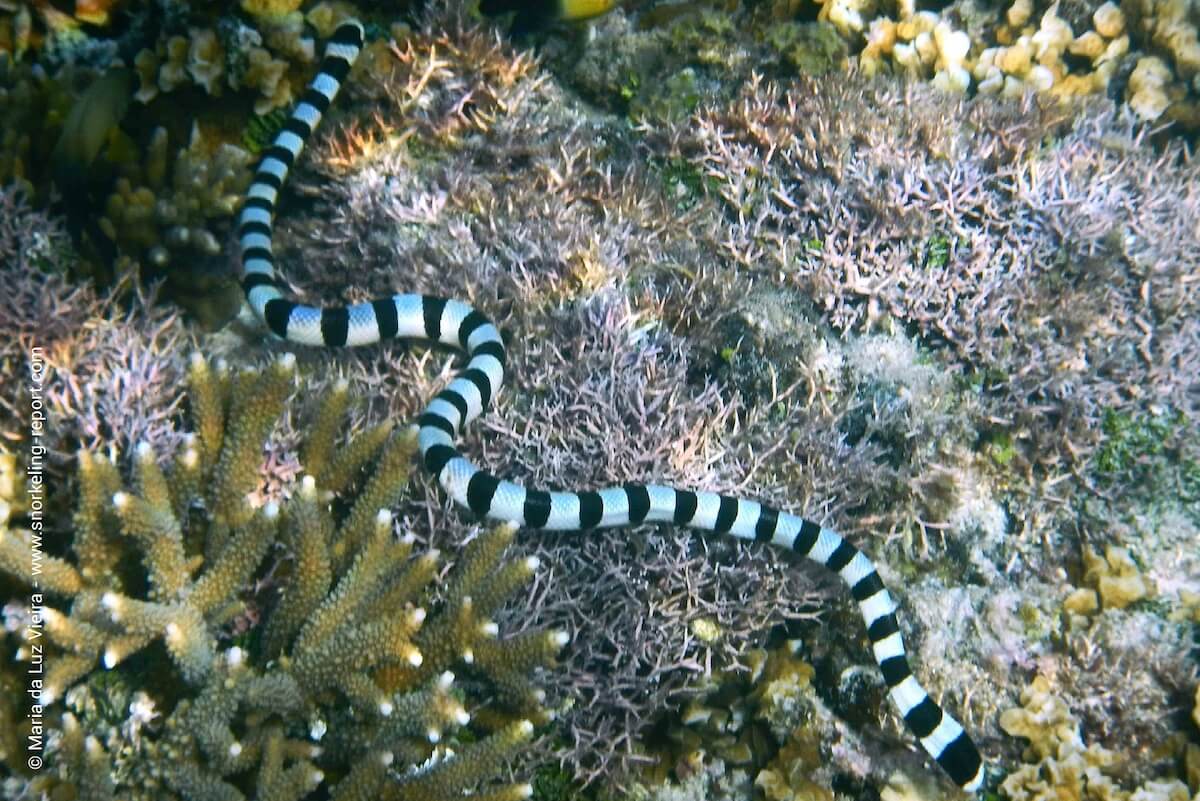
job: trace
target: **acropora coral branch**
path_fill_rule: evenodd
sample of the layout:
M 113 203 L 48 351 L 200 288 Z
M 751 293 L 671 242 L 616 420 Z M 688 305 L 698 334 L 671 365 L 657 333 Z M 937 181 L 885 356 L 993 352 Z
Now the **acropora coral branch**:
M 435 799 L 455 796 L 482 784 L 483 797 L 527 798 L 530 785 L 486 781 L 533 735 L 533 723 L 552 718 L 534 681 L 568 640 L 563 632 L 529 632 L 503 640 L 490 616 L 529 581 L 538 565 L 536 559 L 504 559 L 514 531 L 506 526 L 478 534 L 438 591 L 438 553 L 414 554 L 415 537 L 397 535 L 392 509 L 404 492 L 415 449 L 415 433 L 378 426 L 341 442 L 349 389 L 341 384 L 319 404 L 313 435 L 303 449 L 315 474 L 263 503 L 259 499 L 264 447 L 295 384 L 295 359 L 289 353 L 263 369 L 234 374 L 197 356 L 190 366 L 190 398 L 195 431 L 166 470 L 149 444 L 136 447 L 128 484 L 110 459 L 91 452 L 80 453 L 78 502 L 69 550 L 43 559 L 37 580 L 54 600 L 44 609 L 45 631 L 52 648 L 39 698 L 61 735 L 45 770 L 30 785 L 41 792 L 87 799 L 244 799 L 301 799 L 324 785 L 336 799 Z M 0 571 L 32 587 L 30 531 L 0 528 Z M 112 688 L 144 682 L 121 725 L 114 728 L 99 712 Z M 471 674 L 468 690 L 458 686 L 451 668 Z M 5 750 L 0 759 L 11 772 L 17 750 Z M 477 720 L 467 707 L 486 711 Z

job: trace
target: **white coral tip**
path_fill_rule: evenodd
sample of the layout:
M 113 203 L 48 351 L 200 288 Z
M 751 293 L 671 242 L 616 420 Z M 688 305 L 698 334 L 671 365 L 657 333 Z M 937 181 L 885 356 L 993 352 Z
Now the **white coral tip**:
M 418 626 L 422 624 L 426 618 L 427 613 L 425 609 L 419 607 L 412 610 L 410 617 L 412 624 Z
M 390 767 L 394 761 L 394 754 L 391 752 L 385 752 L 380 755 L 380 760 L 381 764 L 385 767 Z
M 441 738 L 441 732 L 435 728 L 429 728 L 426 733 L 427 740 L 431 743 L 438 743 Z
M 480 630 L 483 636 L 494 638 L 494 637 L 498 636 L 499 630 L 498 624 L 493 621 L 487 621 L 480 625 Z
M 528 736 L 533 735 L 534 727 L 531 721 L 527 720 L 522 720 L 517 725 L 519 733 L 523 736 Z
M 394 710 L 394 706 L 391 701 L 385 699 L 378 704 L 379 713 L 384 717 L 390 717 Z
M 267 503 L 263 508 L 263 515 L 269 520 L 273 520 L 277 518 L 280 510 L 277 502 L 272 501 Z
M 295 367 L 296 361 L 295 353 L 288 352 L 281 355 L 278 360 L 278 363 L 280 367 L 286 370 L 291 370 Z
M 570 635 L 565 630 L 560 630 L 552 633 L 552 642 L 559 648 L 564 647 L 570 640 Z
M 229 746 L 228 753 L 231 758 L 237 758 L 242 753 L 243 747 L 240 742 L 234 742 Z
M 531 572 L 536 571 L 541 567 L 541 560 L 536 556 L 530 556 L 526 558 L 525 563 L 526 568 Z
M 309 737 L 314 740 L 320 741 L 327 732 L 327 723 L 322 719 L 318 718 L 311 721 L 309 732 Z M 318 753 L 320 749 L 314 746 L 313 750 Z M 320 754 L 314 753 L 312 758 L 315 758 Z
M 127 492 L 119 491 L 112 496 L 112 503 L 118 510 L 122 509 L 129 503 L 129 496 Z
M 119 656 L 115 649 L 109 648 L 105 650 L 103 657 L 103 663 L 106 669 L 113 669 L 119 662 Z
M 470 715 L 466 710 L 460 707 L 454 714 L 454 721 L 460 726 L 466 726 L 470 721 Z
M 533 793 L 533 788 L 531 784 L 525 783 L 517 786 L 517 792 L 521 798 L 530 798 Z
M 138 458 L 144 460 L 153 459 L 154 455 L 153 449 L 150 443 L 143 440 L 138 443 L 135 448 L 135 452 Z
M 380 526 L 390 526 L 393 520 L 393 515 L 391 511 L 386 509 L 381 509 L 378 510 L 376 517 L 376 523 Z
M 227 650 L 225 655 L 227 665 L 231 668 L 237 668 L 245 662 L 245 651 L 241 648 L 237 646 L 233 646 Z
M 453 683 L 455 679 L 454 673 L 450 671 L 445 671 L 439 675 L 437 683 L 438 689 L 444 691 L 448 689 Z
M 103 594 L 100 601 L 102 607 L 108 611 L 111 619 L 115 622 L 119 622 L 120 618 L 120 611 L 123 603 L 121 597 L 115 593 L 110 591 Z
M 423 657 L 421 653 L 414 649 L 409 655 L 407 660 L 412 667 L 419 667 L 423 662 Z

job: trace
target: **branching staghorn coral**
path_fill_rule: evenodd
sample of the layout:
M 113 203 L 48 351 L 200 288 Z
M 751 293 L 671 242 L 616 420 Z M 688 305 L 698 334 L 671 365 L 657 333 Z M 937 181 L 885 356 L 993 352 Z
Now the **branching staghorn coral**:
M 193 434 L 166 471 L 147 444 L 136 449 L 130 481 L 104 456 L 81 451 L 79 500 L 69 552 L 45 557 L 40 586 L 65 604 L 44 607 L 48 669 L 37 700 L 49 710 L 73 709 L 56 717 L 61 739 L 47 772 L 31 779 L 35 788 L 70 785 L 87 798 L 267 799 L 304 797 L 324 784 L 334 799 L 434 799 L 452 796 L 489 779 L 550 715 L 534 682 L 539 667 L 551 664 L 567 638 L 560 632 L 529 631 L 501 640 L 492 615 L 533 577 L 537 559 L 505 560 L 511 526 L 481 533 L 458 560 L 441 592 L 430 588 L 440 572 L 437 552 L 413 556 L 414 537 L 395 537 L 391 511 L 407 484 L 416 436 L 382 424 L 339 442 L 350 389 L 341 383 L 321 401 L 302 453 L 308 475 L 287 495 L 253 507 L 264 445 L 294 387 L 294 359 L 287 354 L 263 370 L 234 372 L 195 356 L 189 374 Z M 145 670 L 175 672 L 182 684 L 148 687 L 149 696 L 129 707 L 137 726 L 95 713 L 108 676 L 131 678 Z M 6 527 L 0 535 L 0 569 L 20 583 L 30 583 L 30 533 Z M 520 783 L 490 787 L 485 797 L 523 799 L 530 790 Z M 265 572 L 270 551 L 280 545 L 292 556 Z M 274 585 L 275 604 L 264 614 L 263 590 Z M 456 683 L 453 668 L 469 679 Z

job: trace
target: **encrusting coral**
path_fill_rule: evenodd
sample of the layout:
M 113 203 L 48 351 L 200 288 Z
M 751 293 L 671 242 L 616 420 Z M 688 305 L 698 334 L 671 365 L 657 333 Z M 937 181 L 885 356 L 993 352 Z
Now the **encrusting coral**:
M 430 589 L 440 573 L 438 553 L 413 554 L 415 537 L 396 537 L 391 511 L 407 483 L 416 438 L 382 423 L 339 443 L 350 390 L 340 383 L 321 401 L 301 456 L 308 475 L 288 493 L 255 506 L 264 444 L 293 391 L 295 362 L 289 353 L 264 369 L 235 372 L 195 356 L 190 369 L 190 402 L 194 431 L 166 471 L 149 445 L 136 448 L 129 485 L 107 457 L 86 451 L 79 455 L 79 497 L 70 540 L 40 561 L 39 586 L 55 602 L 37 609 L 25 626 L 44 625 L 45 653 L 22 646 L 17 656 L 46 666 L 33 700 L 55 733 L 46 769 L 30 779 L 29 793 L 78 793 L 80 798 L 301 799 L 323 786 L 334 799 L 434 799 L 451 797 L 494 777 L 498 767 L 552 717 L 534 680 L 567 640 L 562 632 L 529 631 L 502 640 L 491 615 L 534 576 L 537 559 L 504 559 L 514 529 L 505 526 L 479 534 L 457 559 L 441 590 Z M 0 569 L 19 585 L 30 583 L 32 536 L 17 517 L 0 528 Z M 483 789 L 478 797 L 518 799 L 530 793 L 529 785 L 504 783 Z M 183 682 L 150 681 L 134 696 L 115 689 L 138 676 L 172 674 Z M 4 764 L 17 776 L 24 772 L 12 750 L 4 749 Z M 68 522 L 50 520 L 58 541 Z M 279 546 L 291 555 L 283 561 L 268 557 Z

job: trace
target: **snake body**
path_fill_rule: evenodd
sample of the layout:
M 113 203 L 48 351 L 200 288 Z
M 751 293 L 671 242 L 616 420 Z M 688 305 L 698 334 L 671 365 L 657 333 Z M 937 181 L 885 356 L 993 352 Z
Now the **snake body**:
M 800 554 L 839 574 L 860 607 L 875 658 L 887 685 L 890 698 L 921 745 L 957 784 L 969 792 L 979 788 L 985 776 L 980 754 L 959 723 L 932 700 L 911 672 L 892 600 L 870 558 L 835 532 L 816 523 L 757 502 L 715 493 L 633 483 L 595 491 L 550 492 L 527 488 L 481 470 L 459 452 L 454 442 L 468 424 L 483 412 L 502 385 L 506 354 L 498 329 L 479 312 L 461 301 L 424 295 L 400 294 L 350 306 L 318 308 L 289 301 L 273 267 L 272 224 L 278 196 L 304 145 L 331 104 L 363 46 L 364 30 L 356 20 L 341 24 L 329 40 L 317 74 L 258 164 L 236 226 L 244 272 L 242 284 L 250 307 L 275 335 L 290 342 L 317 347 L 362 346 L 394 338 L 432 341 L 465 352 L 468 364 L 430 403 L 418 420 L 419 452 L 424 465 L 456 502 L 480 516 L 537 529 L 578 531 L 651 522 L 669 523 L 771 544 Z

